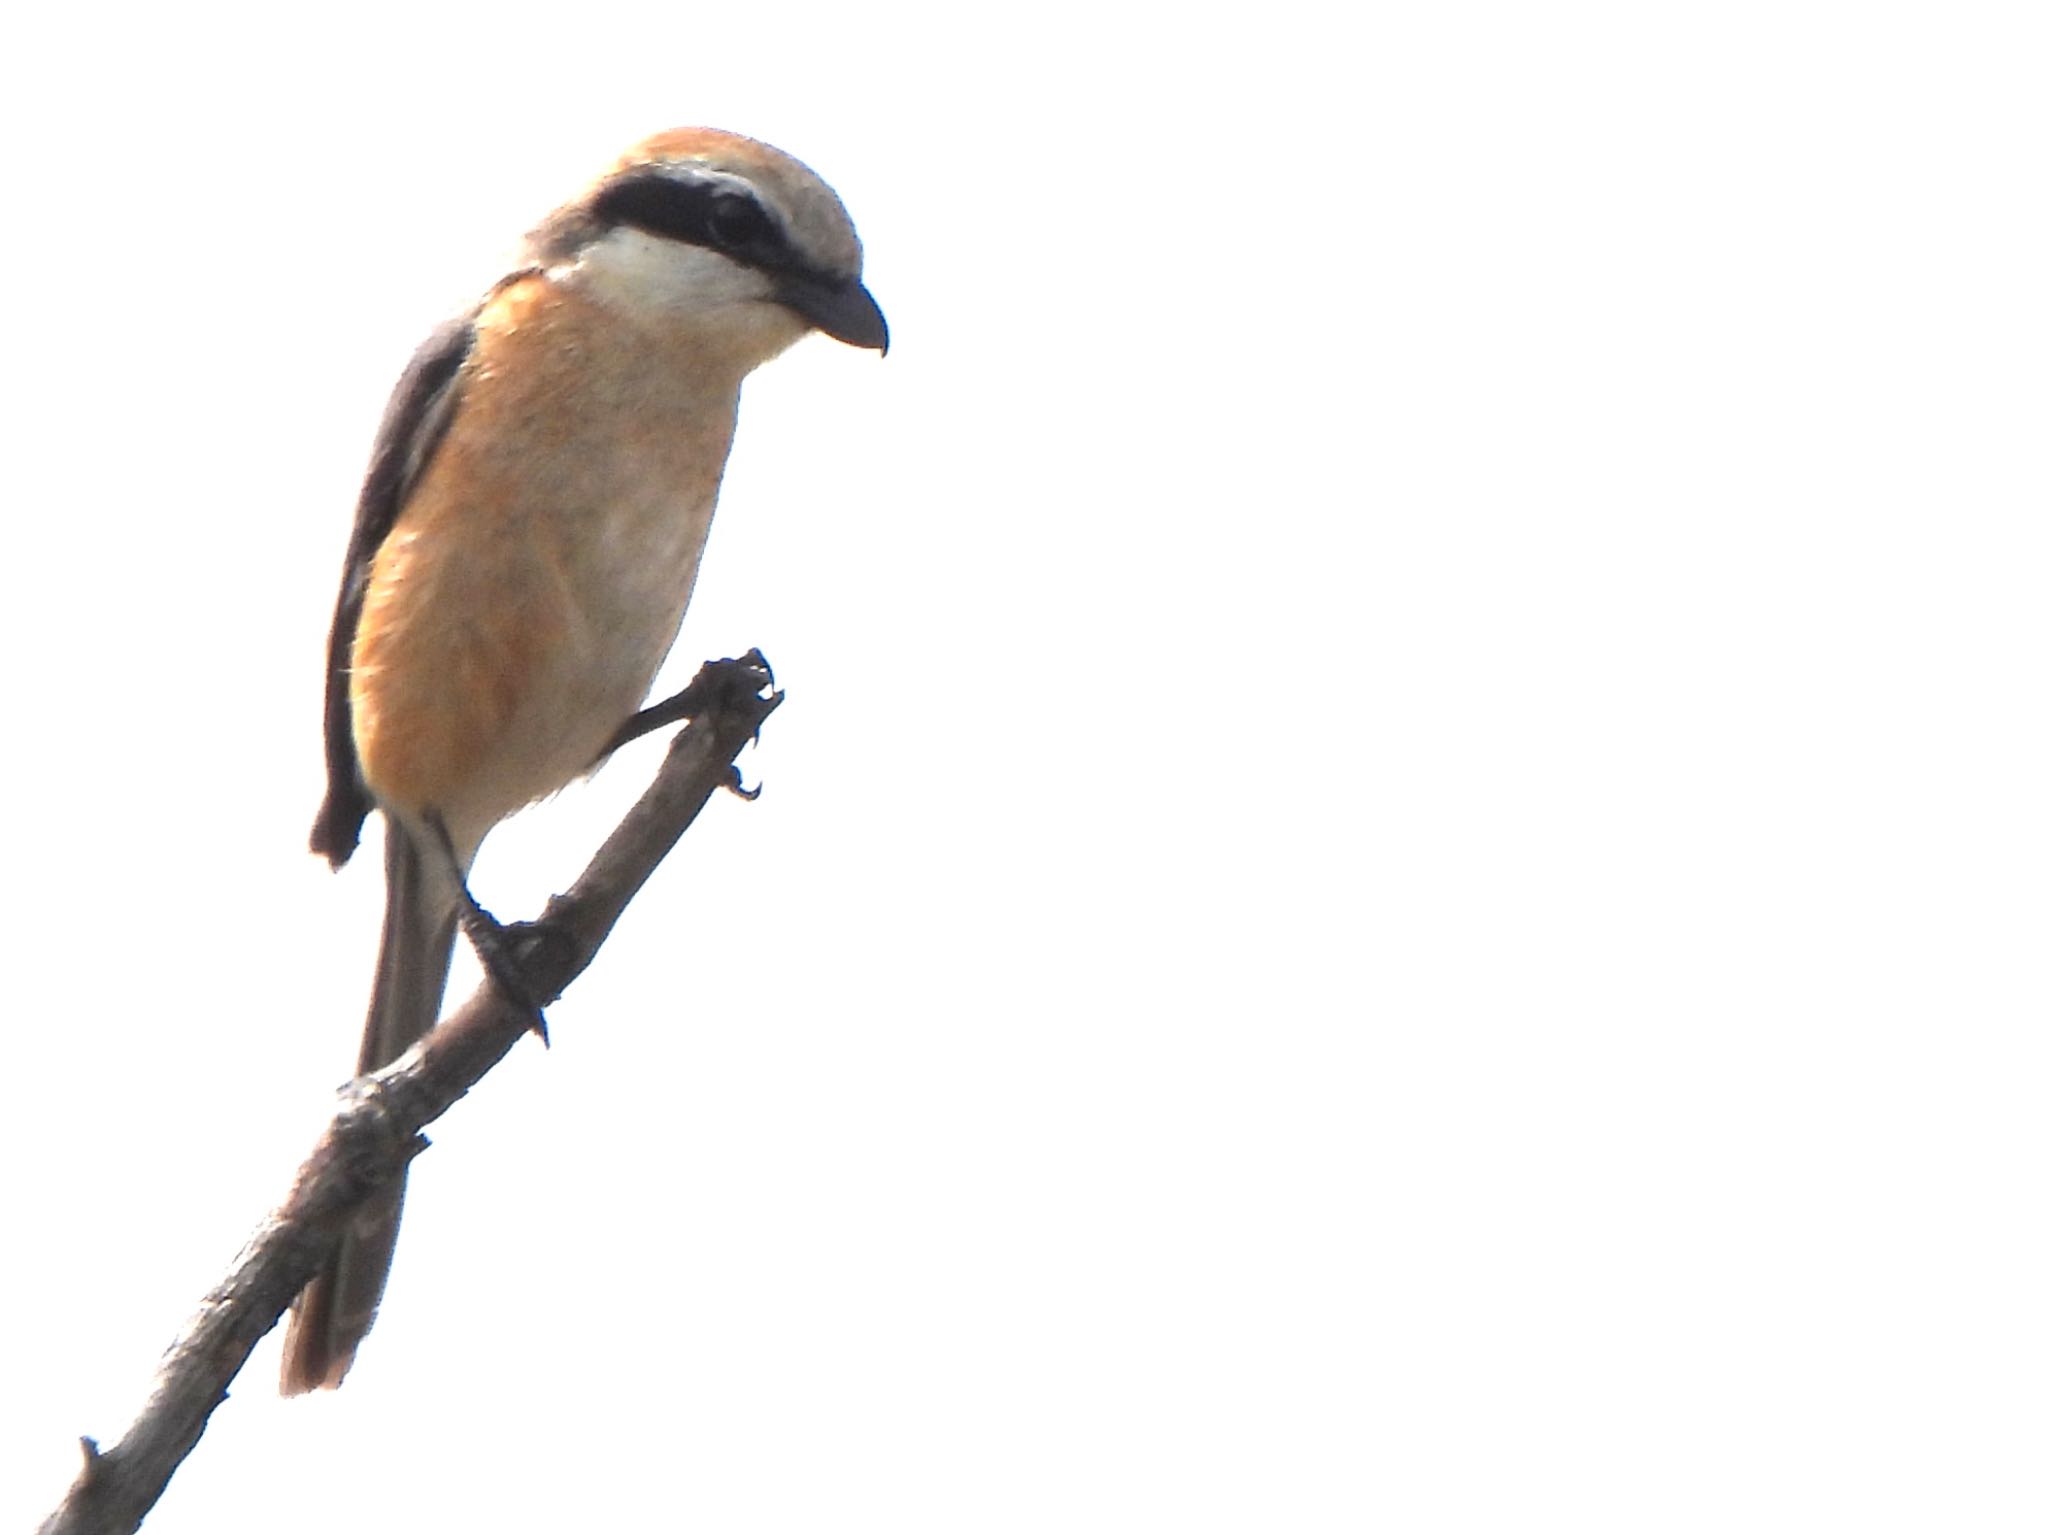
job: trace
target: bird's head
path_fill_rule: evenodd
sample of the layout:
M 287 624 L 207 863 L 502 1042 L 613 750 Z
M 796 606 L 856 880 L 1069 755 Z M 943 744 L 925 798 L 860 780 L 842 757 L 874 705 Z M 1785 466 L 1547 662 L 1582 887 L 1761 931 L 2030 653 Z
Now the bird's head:
M 887 352 L 888 328 L 881 310 L 862 283 L 862 249 L 851 220 L 834 191 L 806 166 L 778 150 L 740 135 L 690 127 L 664 132 L 635 145 L 579 198 L 558 210 L 529 238 L 531 259 L 547 268 L 567 268 L 600 299 L 660 319 L 674 319 L 713 330 L 747 368 L 774 355 L 813 328 L 848 344 Z

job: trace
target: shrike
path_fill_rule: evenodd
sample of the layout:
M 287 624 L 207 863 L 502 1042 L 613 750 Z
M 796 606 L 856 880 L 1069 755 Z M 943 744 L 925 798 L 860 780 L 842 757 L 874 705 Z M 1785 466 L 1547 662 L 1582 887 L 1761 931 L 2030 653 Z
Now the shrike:
M 590 771 L 643 698 L 677 633 L 698 570 L 747 374 L 813 329 L 855 346 L 887 350 L 887 323 L 862 281 L 862 248 L 838 196 L 808 168 L 769 146 L 725 132 L 684 128 L 650 137 L 528 236 L 520 263 L 469 312 L 429 337 L 399 381 L 377 436 L 358 506 L 329 645 L 325 716 L 328 789 L 310 843 L 337 868 L 351 857 L 370 809 L 384 812 L 387 909 L 358 1072 L 389 1064 L 437 1019 L 471 862 L 496 823 Z M 375 1315 L 396 1241 L 403 1182 L 360 1212 L 328 1265 L 297 1299 L 286 1335 L 281 1385 L 286 1395 L 339 1385 Z

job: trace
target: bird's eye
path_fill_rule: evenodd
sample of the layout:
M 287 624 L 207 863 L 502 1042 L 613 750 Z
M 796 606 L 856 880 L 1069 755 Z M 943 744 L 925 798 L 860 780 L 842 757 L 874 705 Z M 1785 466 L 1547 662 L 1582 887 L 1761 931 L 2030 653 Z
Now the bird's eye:
M 712 203 L 708 215 L 709 232 L 718 244 L 728 249 L 739 249 L 755 243 L 769 231 L 767 216 L 750 198 L 734 195 L 717 197 Z

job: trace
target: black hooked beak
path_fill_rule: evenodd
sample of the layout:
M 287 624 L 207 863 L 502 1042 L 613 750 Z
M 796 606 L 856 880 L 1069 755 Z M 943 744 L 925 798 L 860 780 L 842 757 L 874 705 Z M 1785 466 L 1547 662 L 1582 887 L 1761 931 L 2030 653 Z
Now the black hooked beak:
M 887 321 L 873 297 L 858 279 L 833 280 L 802 273 L 790 273 L 779 278 L 776 294 L 779 301 L 825 334 L 851 345 L 888 352 L 889 338 Z

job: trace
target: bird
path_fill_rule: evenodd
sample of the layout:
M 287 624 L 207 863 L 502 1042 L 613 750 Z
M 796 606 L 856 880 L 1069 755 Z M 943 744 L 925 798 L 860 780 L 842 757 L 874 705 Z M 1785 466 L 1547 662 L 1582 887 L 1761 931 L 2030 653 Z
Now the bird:
M 646 137 L 527 234 L 511 270 L 422 344 L 397 382 L 374 440 L 345 557 L 327 654 L 324 724 L 327 789 L 309 841 L 337 869 L 352 857 L 372 809 L 382 813 L 387 901 L 357 1073 L 393 1062 L 436 1023 L 457 933 L 476 908 L 466 885 L 479 845 L 500 821 L 595 769 L 647 693 L 680 628 L 714 512 L 745 376 L 812 331 L 886 355 L 888 323 L 863 281 L 863 247 L 839 196 L 806 165 L 767 144 L 724 130 L 683 127 Z M 339 1387 L 376 1316 L 398 1236 L 403 1177 L 355 1214 L 332 1255 L 295 1301 L 285 1333 L 280 1385 L 286 1396 Z

